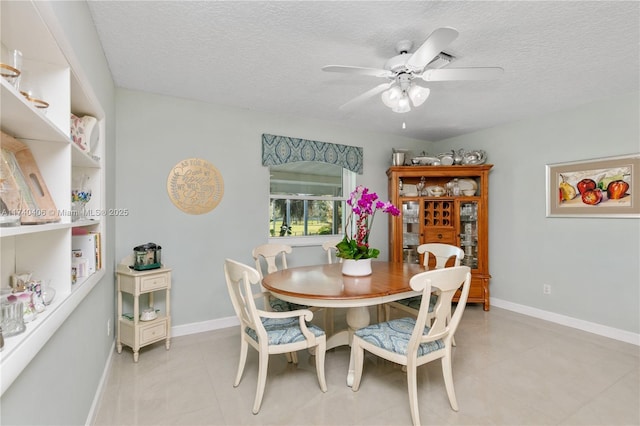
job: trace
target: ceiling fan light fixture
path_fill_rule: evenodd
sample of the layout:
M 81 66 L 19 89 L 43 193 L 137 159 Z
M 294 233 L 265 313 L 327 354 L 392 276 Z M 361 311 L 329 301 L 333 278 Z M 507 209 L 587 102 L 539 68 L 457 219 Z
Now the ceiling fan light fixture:
M 412 42 L 404 40 L 396 45 L 397 55 L 389 59 L 382 69 L 352 66 L 330 65 L 322 67 L 323 71 L 347 73 L 378 77 L 387 79 L 387 83 L 381 84 L 353 99 L 339 108 L 345 109 L 380 94 L 383 103 L 393 111 L 399 113 L 409 112 L 412 106 L 416 108 L 422 105 L 430 94 L 430 89 L 414 84 L 414 79 L 420 79 L 426 81 L 488 80 L 496 78 L 505 70 L 499 67 L 447 68 L 450 63 L 457 58 L 442 51 L 460 35 L 456 29 L 449 27 L 436 28 L 413 53 L 409 53 L 412 47 Z
M 398 102 L 397 106 L 394 108 L 392 108 L 392 111 L 398 113 L 405 113 L 410 111 L 411 109 L 409 101 L 409 99 L 407 96 L 403 96 Z
M 402 90 L 397 86 L 395 86 L 390 89 L 383 92 L 381 96 L 383 103 L 388 107 L 393 109 L 398 106 L 398 102 L 402 97 Z
M 418 107 L 424 103 L 428 97 L 430 93 L 430 89 L 414 84 L 412 84 L 407 93 L 414 107 Z

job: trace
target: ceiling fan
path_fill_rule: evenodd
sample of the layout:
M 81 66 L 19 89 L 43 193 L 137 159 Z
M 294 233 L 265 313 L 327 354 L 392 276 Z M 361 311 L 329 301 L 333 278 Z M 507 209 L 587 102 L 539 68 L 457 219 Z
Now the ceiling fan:
M 466 80 L 488 80 L 496 78 L 503 73 L 503 69 L 499 67 L 459 68 L 436 68 L 435 63 L 444 58 L 447 64 L 451 57 L 443 53 L 443 49 L 456 39 L 459 33 L 454 28 L 444 27 L 434 30 L 418 49 L 411 53 L 412 42 L 405 40 L 398 42 L 396 46 L 397 55 L 388 60 L 382 69 L 337 65 L 329 65 L 322 67 L 322 71 L 363 75 L 384 78 L 389 81 L 377 86 L 360 95 L 341 106 L 340 110 L 349 110 L 354 108 L 370 98 L 381 93 L 383 103 L 397 113 L 403 113 L 411 111 L 411 104 L 415 107 L 422 105 L 429 95 L 430 89 L 418 83 L 422 82 Z

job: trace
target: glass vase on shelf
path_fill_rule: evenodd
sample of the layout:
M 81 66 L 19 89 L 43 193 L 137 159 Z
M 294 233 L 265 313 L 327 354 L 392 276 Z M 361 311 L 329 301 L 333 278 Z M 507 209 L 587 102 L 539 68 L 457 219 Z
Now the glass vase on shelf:
M 452 196 L 456 197 L 460 196 L 461 192 L 458 178 L 454 178 L 452 184 L 451 193 L 452 191 Z
M 426 184 L 426 180 L 424 175 L 416 185 L 417 193 L 418 191 L 418 196 L 422 196 L 425 195 Z
M 74 180 L 71 192 L 72 210 L 72 221 L 88 220 L 87 214 L 86 205 L 90 200 L 92 193 L 88 185 L 89 177 L 85 173 L 74 179 Z

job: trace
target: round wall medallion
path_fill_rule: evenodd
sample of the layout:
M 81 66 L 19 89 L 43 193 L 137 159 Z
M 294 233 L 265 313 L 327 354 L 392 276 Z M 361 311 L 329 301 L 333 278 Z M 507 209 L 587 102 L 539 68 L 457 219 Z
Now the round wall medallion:
M 167 179 L 167 192 L 173 204 L 181 210 L 189 214 L 204 214 L 214 209 L 220 202 L 223 196 L 224 190 L 224 184 L 222 176 L 218 170 L 210 163 L 204 159 L 194 158 L 190 158 L 181 161 L 172 168 Z

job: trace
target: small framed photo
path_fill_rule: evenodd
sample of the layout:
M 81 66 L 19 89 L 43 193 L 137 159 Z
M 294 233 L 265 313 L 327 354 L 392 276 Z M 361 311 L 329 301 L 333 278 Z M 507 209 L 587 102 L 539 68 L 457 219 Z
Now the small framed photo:
M 604 217 L 627 218 L 640 218 L 640 153 L 621 156 L 552 164 L 546 165 L 546 217 Z

